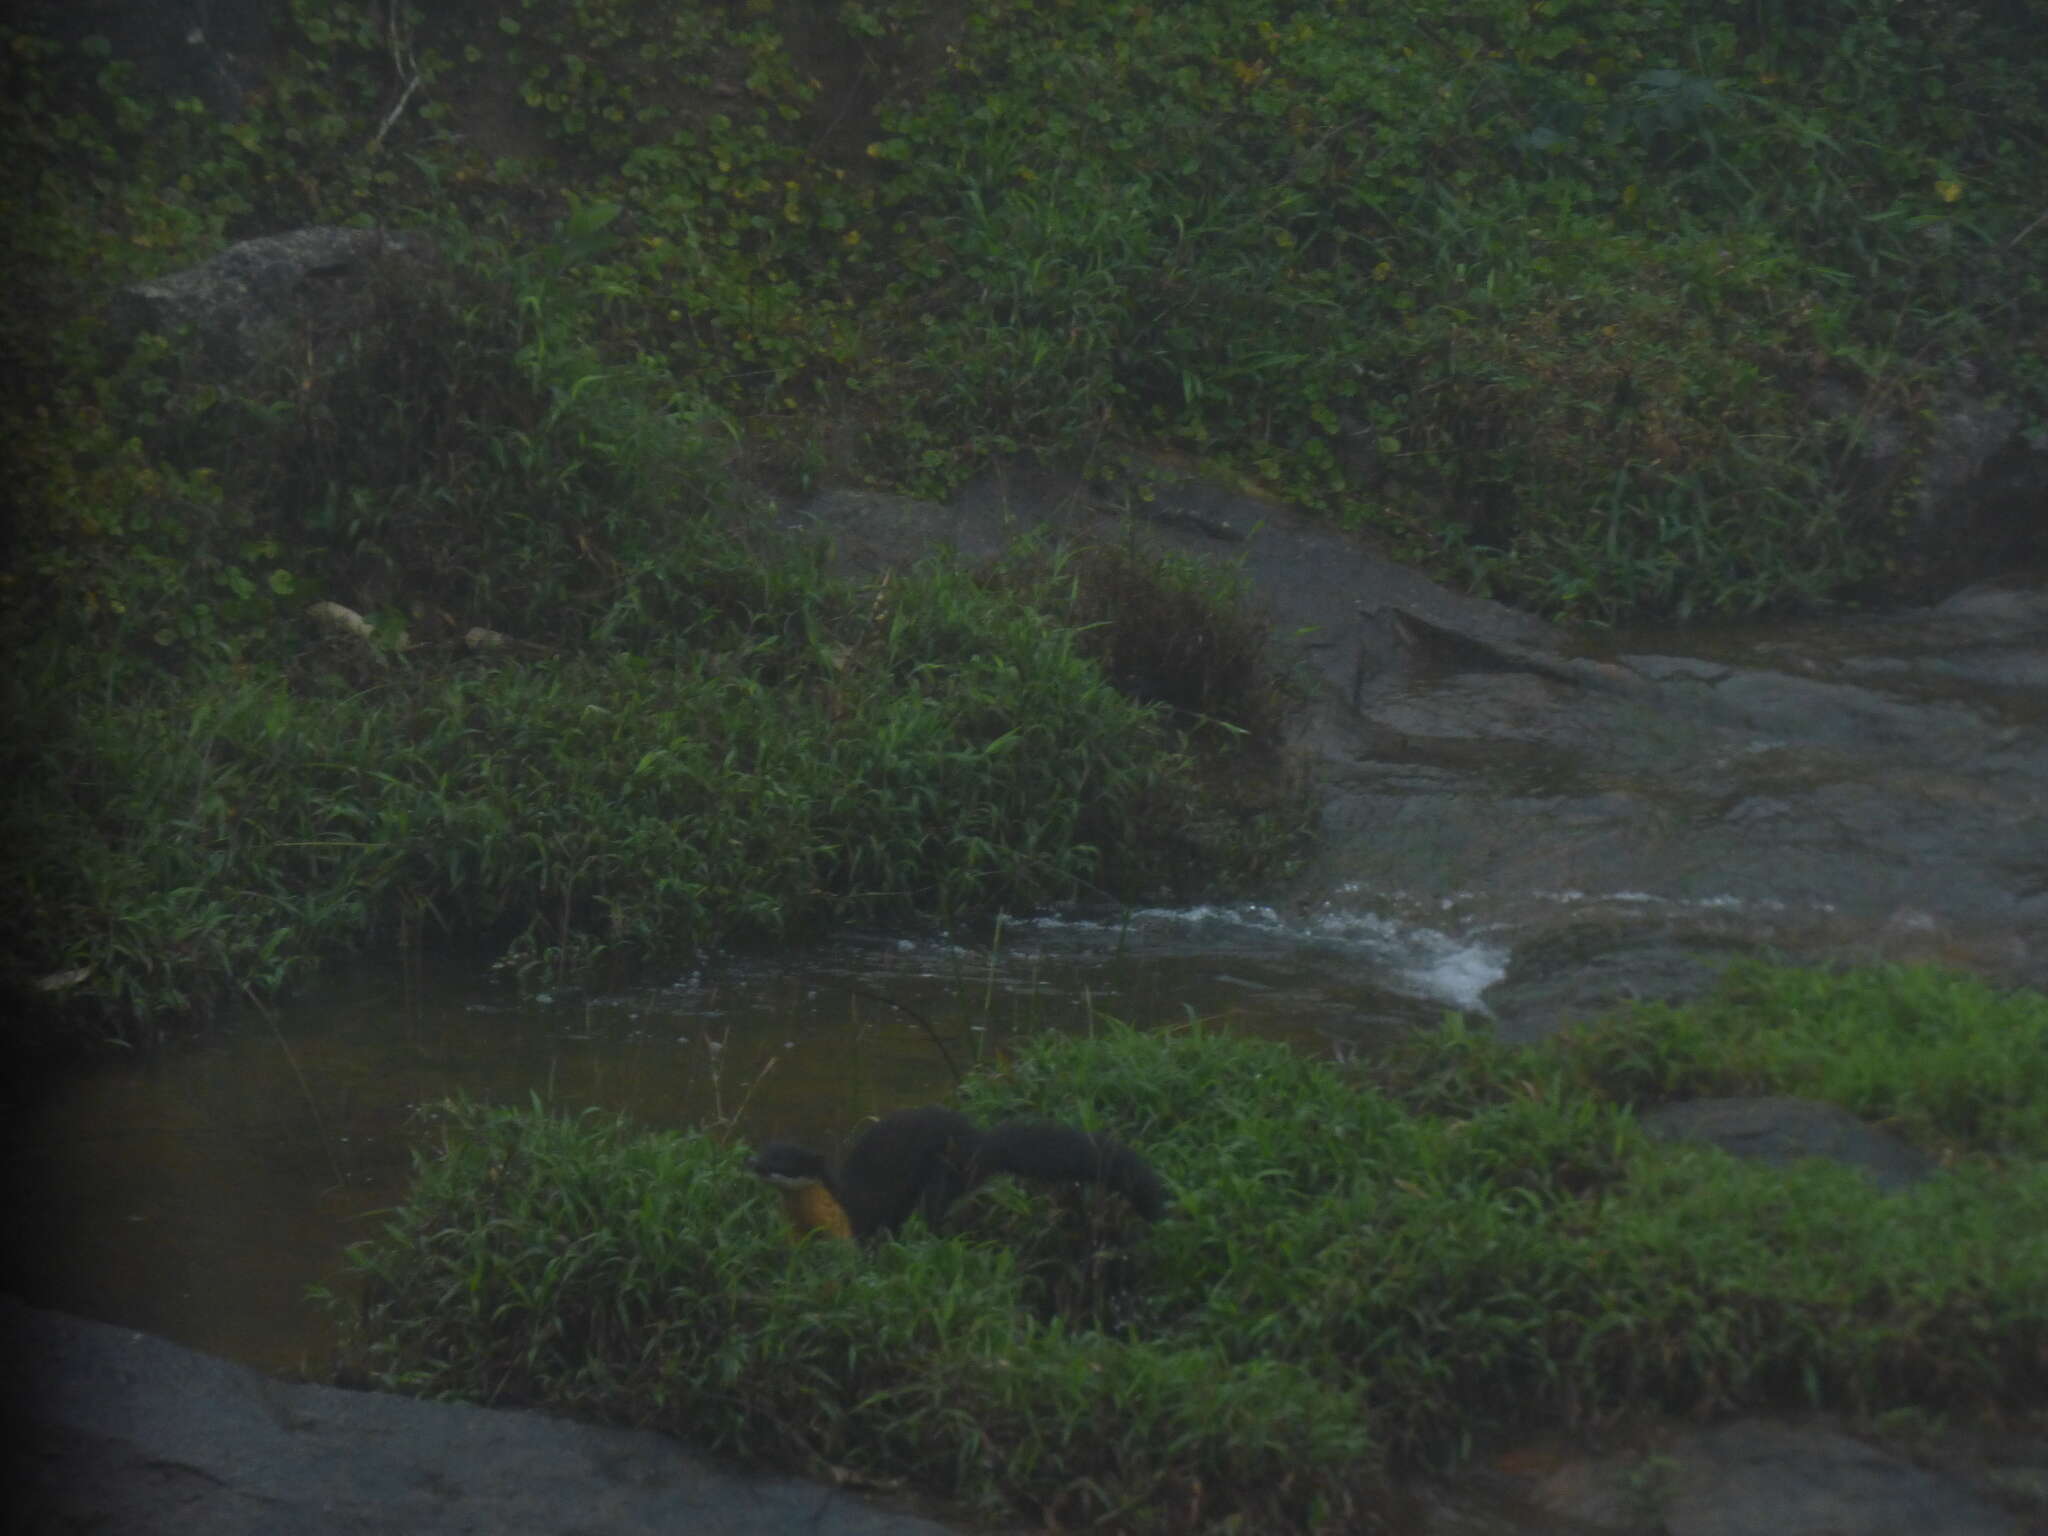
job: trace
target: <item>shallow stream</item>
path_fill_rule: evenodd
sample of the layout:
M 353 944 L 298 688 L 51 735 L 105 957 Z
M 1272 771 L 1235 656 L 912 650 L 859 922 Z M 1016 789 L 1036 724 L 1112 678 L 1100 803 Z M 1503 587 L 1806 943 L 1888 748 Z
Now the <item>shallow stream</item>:
M 1267 907 L 1189 909 L 1011 923 L 968 944 L 938 937 L 850 935 L 828 945 L 718 960 L 660 987 L 520 1000 L 509 986 L 452 963 L 418 976 L 368 970 L 335 977 L 274 1019 L 246 1018 L 197 1044 L 107 1065 L 68 1083 L 16 1129 L 11 1154 L 23 1233 L 15 1284 L 30 1302 L 126 1325 L 269 1370 L 321 1372 L 332 1334 L 307 1289 L 341 1279 L 340 1253 L 401 1196 L 412 1147 L 432 1133 L 420 1112 L 450 1095 L 616 1111 L 652 1128 L 725 1124 L 747 1139 L 800 1134 L 829 1141 L 867 1114 L 945 1097 L 959 1068 L 1001 1051 L 1008 1035 L 1045 1028 L 1083 1030 L 1104 1016 L 1160 1027 L 1197 1013 L 1309 1045 L 1380 1040 L 1476 999 L 1504 956 L 1494 945 L 1379 921 L 1287 920 Z

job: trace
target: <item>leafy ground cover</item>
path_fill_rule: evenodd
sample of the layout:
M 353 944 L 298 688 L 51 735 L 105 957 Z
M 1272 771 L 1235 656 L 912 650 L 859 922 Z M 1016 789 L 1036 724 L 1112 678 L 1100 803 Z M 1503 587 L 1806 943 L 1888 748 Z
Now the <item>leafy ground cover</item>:
M 154 94 L 135 68 L 75 25 L 11 34 L 16 135 L 74 174 L 16 192 L 39 289 L 69 289 L 208 252 L 230 234 L 439 211 L 525 241 L 579 205 L 616 204 L 621 238 L 578 263 L 574 303 L 593 333 L 651 359 L 746 436 L 763 467 L 796 480 L 858 472 L 934 490 L 1020 448 L 1116 472 L 1123 444 L 1167 440 L 1381 533 L 1444 570 L 1556 612 L 1603 617 L 1743 611 L 1896 578 L 1929 410 L 1964 358 L 1992 393 L 2042 412 L 2039 162 L 2048 134 L 2035 5 L 2014 0 L 1969 9 L 1861 0 L 1795 7 L 1664 0 L 1619 10 L 1567 0 L 1370 4 L 878 0 L 837 6 L 530 1 L 489 14 L 298 0 L 270 31 L 267 79 L 229 115 Z M 1878 420 L 1905 423 L 1906 451 L 1873 456 L 1864 433 Z
M 353 1366 L 383 1387 L 556 1409 L 661 1428 L 746 1458 L 907 1484 L 991 1517 L 1160 1530 L 1358 1528 L 1386 1511 L 1401 1467 L 1449 1460 L 1521 1427 L 1603 1423 L 1632 1415 L 1821 1408 L 1867 1417 L 1905 1408 L 1961 1419 L 2038 1411 L 2048 1330 L 2048 1147 L 2038 1117 L 1996 1110 L 2029 1099 L 2025 1086 L 1987 1080 L 1968 1050 L 1931 1047 L 1948 1026 L 2039 1076 L 2048 1002 L 1933 970 L 1826 976 L 1756 968 L 1701 1008 L 1617 1016 L 1548 1047 L 1512 1050 L 1455 1023 L 1376 1069 L 1311 1061 L 1282 1047 L 1201 1030 L 1038 1040 L 966 1087 L 964 1104 L 981 1117 L 1030 1114 L 1113 1128 L 1144 1150 L 1176 1189 L 1176 1207 L 1151 1231 L 1118 1230 L 1113 1210 L 1078 1223 L 1048 1198 L 1005 1186 L 977 1199 L 962 1231 L 876 1246 L 789 1242 L 775 1202 L 740 1172 L 741 1151 L 719 1135 L 647 1135 L 595 1114 L 453 1106 L 386 1233 L 353 1252 L 365 1302 L 345 1307 Z M 1629 1111 L 1674 1086 L 1636 1063 L 1689 1061 L 1698 1081 L 1825 1094 L 1875 1115 L 1909 1082 L 1916 1110 L 1896 1122 L 1948 1156 L 1944 1171 L 1896 1195 L 1833 1163 L 1776 1170 L 1646 1138 Z

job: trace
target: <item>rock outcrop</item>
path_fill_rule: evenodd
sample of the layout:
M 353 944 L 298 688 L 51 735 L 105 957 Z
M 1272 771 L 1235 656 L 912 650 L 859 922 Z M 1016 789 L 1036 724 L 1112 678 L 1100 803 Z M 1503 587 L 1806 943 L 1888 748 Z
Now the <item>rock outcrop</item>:
M 594 1427 L 533 1414 L 275 1381 L 252 1370 L 137 1332 L 34 1309 L 0 1298 L 9 1394 L 6 1478 L 18 1532 L 105 1531 L 131 1536 L 352 1536 L 379 1531 L 434 1536 L 489 1532 L 494 1536 L 651 1536 L 698 1531 L 734 1536 L 942 1536 L 943 1526 L 870 1507 L 846 1492 L 792 1479 L 742 1476 L 654 1432 Z

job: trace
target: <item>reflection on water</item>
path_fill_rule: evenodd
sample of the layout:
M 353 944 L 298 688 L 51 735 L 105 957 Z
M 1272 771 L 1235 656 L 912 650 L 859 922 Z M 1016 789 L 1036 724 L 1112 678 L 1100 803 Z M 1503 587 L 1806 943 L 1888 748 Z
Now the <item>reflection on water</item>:
M 274 1021 L 255 1017 L 188 1047 L 101 1067 L 59 1090 L 11 1136 L 19 1239 L 9 1286 L 31 1302 L 133 1327 L 270 1370 L 322 1369 L 332 1340 L 306 1289 L 340 1279 L 340 1253 L 401 1195 L 421 1107 L 458 1093 L 488 1100 L 599 1107 L 661 1129 L 730 1119 L 747 1138 L 800 1134 L 829 1141 L 869 1114 L 945 1096 L 953 1084 L 946 1055 L 964 1067 L 1022 1031 L 1084 1029 L 1102 1015 L 1159 1027 L 1196 1013 L 1283 1038 L 1373 1043 L 1434 1019 L 1446 1006 L 1470 1006 L 1503 957 L 1485 945 L 1353 913 L 1287 920 L 1266 908 L 1194 909 L 1014 923 L 973 943 L 859 934 L 816 948 L 718 960 L 670 984 L 626 993 L 561 995 L 520 1004 L 505 987 L 453 966 L 407 980 L 390 971 L 337 976 Z

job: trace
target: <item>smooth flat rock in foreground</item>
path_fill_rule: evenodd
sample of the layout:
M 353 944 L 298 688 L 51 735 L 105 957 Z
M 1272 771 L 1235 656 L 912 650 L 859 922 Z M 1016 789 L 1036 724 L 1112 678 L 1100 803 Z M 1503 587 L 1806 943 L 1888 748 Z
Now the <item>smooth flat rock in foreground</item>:
M 654 1432 L 593 1427 L 534 1414 L 273 1381 L 252 1370 L 137 1332 L 29 1308 L 13 1298 L 0 1298 L 10 1423 L 5 1474 L 18 1532 L 101 1530 L 121 1533 L 294 1536 L 398 1531 L 548 1536 L 699 1531 L 758 1536 L 944 1536 L 944 1526 L 868 1507 L 850 1494 L 793 1479 L 742 1477 Z

